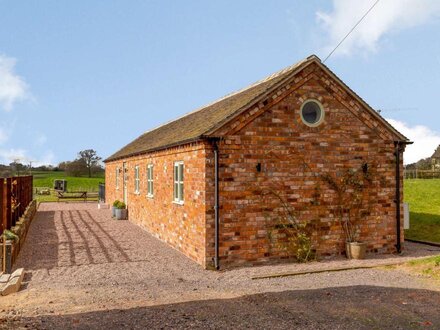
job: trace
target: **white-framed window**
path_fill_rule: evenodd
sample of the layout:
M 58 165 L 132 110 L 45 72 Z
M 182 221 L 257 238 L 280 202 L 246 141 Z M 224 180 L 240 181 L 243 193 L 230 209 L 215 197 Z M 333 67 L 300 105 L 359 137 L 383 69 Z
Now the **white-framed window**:
M 177 203 L 183 203 L 184 199 L 184 165 L 183 161 L 179 161 L 181 162 L 175 162 L 174 165 L 174 188 L 173 201 Z
M 323 121 L 325 116 L 325 112 L 322 105 L 318 100 L 312 99 L 307 99 L 301 106 L 300 111 L 300 115 L 302 120 L 305 125 L 312 127 L 316 127 L 320 125 Z
M 153 197 L 154 193 L 153 173 L 153 164 L 148 164 L 147 167 L 147 196 L 149 197 Z
M 135 176 L 134 174 L 135 180 L 135 193 L 139 193 L 140 189 L 140 182 L 139 171 L 139 167 L 137 164 L 135 167 Z
M 119 189 L 119 167 L 117 167 L 115 173 L 115 179 L 116 189 Z

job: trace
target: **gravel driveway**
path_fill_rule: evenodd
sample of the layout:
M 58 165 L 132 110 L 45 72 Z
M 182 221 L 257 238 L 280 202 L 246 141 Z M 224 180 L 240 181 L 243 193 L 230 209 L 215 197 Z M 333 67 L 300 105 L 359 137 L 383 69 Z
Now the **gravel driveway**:
M 401 270 L 385 268 L 361 269 L 338 272 L 313 273 L 299 276 L 252 280 L 252 277 L 278 273 L 355 265 L 381 264 L 440 253 L 439 249 L 413 244 L 406 244 L 406 256 L 377 256 L 358 262 L 337 259 L 307 264 L 292 264 L 242 268 L 219 272 L 207 271 L 167 245 L 158 240 L 139 227 L 127 221 L 116 221 L 111 219 L 109 210 L 98 210 L 96 204 L 82 203 L 47 203 L 40 206 L 15 267 L 25 267 L 26 273 L 23 288 L 19 293 L 0 298 L 0 327 L 28 327 L 45 329 L 62 328 L 120 328 L 122 324 L 129 328 L 193 327 L 206 328 L 232 327 L 239 328 L 253 327 L 292 328 L 345 328 L 351 326 L 357 328 L 407 328 L 425 326 L 440 328 L 438 309 L 440 298 L 438 283 L 414 276 Z

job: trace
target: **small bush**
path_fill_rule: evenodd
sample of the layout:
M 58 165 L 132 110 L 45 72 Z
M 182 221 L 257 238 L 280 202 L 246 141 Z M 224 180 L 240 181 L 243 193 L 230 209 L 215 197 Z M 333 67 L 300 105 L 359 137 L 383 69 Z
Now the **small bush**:
M 6 229 L 3 233 L 3 238 L 4 236 L 6 240 L 18 241 L 19 239 L 19 238 L 16 234 L 11 231 Z
M 126 208 L 126 204 L 124 202 L 117 200 L 115 202 L 114 200 L 113 206 L 118 209 L 124 209 Z

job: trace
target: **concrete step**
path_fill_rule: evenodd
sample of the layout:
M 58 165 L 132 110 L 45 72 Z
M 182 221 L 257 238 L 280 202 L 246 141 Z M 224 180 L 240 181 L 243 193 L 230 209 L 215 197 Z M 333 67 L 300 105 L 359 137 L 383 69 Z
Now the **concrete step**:
M 1 295 L 4 296 L 14 293 L 19 291 L 22 281 L 24 277 L 24 268 L 19 268 L 11 274 L 4 274 L 0 277 L 0 281 L 2 280 L 6 282 L 0 282 L 1 288 Z M 9 276 L 7 280 L 5 279 Z

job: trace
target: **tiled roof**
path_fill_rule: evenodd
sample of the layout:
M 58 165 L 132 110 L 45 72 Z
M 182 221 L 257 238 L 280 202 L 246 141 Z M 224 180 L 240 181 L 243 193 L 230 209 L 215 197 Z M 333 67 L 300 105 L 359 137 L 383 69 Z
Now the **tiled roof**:
M 431 158 L 435 158 L 440 159 L 440 145 L 439 145 L 432 156 L 431 157 Z
M 224 123 L 235 114 L 249 106 L 261 96 L 284 82 L 285 80 L 290 78 L 293 72 L 301 69 L 313 61 L 320 63 L 320 59 L 313 55 L 293 65 L 271 75 L 241 90 L 228 95 L 208 105 L 145 133 L 106 159 L 105 162 L 111 161 L 182 144 L 200 139 L 214 128 L 220 123 Z M 371 108 L 370 108 L 374 115 L 385 123 L 396 134 L 400 134 Z M 343 85 L 354 94 L 345 84 Z M 355 94 L 364 104 L 365 102 Z M 322 68 L 329 69 L 322 65 Z

